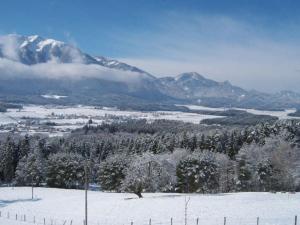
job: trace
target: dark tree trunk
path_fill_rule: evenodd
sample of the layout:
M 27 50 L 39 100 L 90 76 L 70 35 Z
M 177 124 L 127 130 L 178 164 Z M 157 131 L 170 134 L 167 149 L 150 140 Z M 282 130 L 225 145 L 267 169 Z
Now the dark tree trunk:
M 142 193 L 140 192 L 134 192 L 134 194 L 136 194 L 139 198 L 143 198 Z

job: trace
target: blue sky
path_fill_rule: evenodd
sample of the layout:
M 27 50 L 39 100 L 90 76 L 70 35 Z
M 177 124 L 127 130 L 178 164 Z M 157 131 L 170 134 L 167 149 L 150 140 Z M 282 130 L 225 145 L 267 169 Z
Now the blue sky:
M 29 0 L 23 1 L 11 0 L 7 1 L 3 0 L 1 4 L 0 23 L 0 34 L 16 33 L 26 35 L 36 34 L 72 43 L 84 51 L 94 55 L 101 55 L 116 58 L 141 67 L 157 76 L 172 75 L 187 71 L 196 71 L 210 78 L 222 81 L 229 80 L 248 89 L 255 88 L 262 90 L 275 91 L 283 89 L 290 89 L 300 91 L 296 82 L 300 83 L 300 1 L 278 0 L 225 0 L 221 1 L 189 0 L 117 0 L 98 1 L 86 0 Z M 266 87 L 266 82 L 272 80 L 271 84 Z

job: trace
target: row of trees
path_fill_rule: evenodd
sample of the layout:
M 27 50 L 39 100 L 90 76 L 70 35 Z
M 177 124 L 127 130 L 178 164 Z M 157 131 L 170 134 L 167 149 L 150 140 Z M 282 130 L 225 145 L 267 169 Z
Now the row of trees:
M 142 192 L 146 191 L 153 192 L 157 191 L 168 192 L 192 192 L 209 193 L 239 191 L 288 191 L 299 190 L 300 159 L 298 142 L 299 138 L 300 124 L 296 122 L 277 123 L 272 125 L 268 124 L 262 124 L 258 126 L 232 129 L 228 132 L 221 128 L 217 132 L 210 129 L 204 130 L 202 125 L 193 125 L 191 132 L 176 130 L 177 124 L 172 122 L 157 124 L 148 124 L 152 128 L 147 128 L 147 124 L 139 121 L 144 131 L 151 130 L 151 134 L 142 132 L 137 123 L 129 121 L 120 126 L 119 130 L 109 129 L 110 125 L 103 125 L 104 129 L 86 127 L 84 133 L 78 131 L 66 138 L 48 138 L 37 136 L 27 137 L 7 137 L 0 139 L 0 179 L 2 183 L 9 183 L 13 182 L 18 185 L 32 185 L 37 186 L 46 185 L 51 187 L 70 188 L 83 188 L 85 171 L 84 166 L 88 163 L 90 170 L 90 181 L 101 185 L 102 190 L 115 191 L 127 191 L 135 193 L 140 197 Z M 163 130 L 164 126 L 168 126 L 170 130 Z M 191 129 L 190 124 L 185 125 Z M 179 125 L 184 128 L 184 123 Z

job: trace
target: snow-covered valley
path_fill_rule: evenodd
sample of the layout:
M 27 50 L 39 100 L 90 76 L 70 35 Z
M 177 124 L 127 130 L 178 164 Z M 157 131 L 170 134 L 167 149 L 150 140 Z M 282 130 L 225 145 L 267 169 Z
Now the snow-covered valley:
M 110 122 L 118 120 L 133 119 L 145 119 L 150 122 L 159 119 L 174 120 L 193 123 L 197 124 L 204 119 L 218 118 L 221 116 L 199 114 L 197 113 L 191 113 L 176 111 L 159 111 L 149 112 L 133 111 L 119 110 L 116 108 L 98 107 L 88 106 L 52 106 L 30 105 L 25 105 L 22 110 L 16 109 L 10 109 L 4 113 L 0 113 L 0 128 L 2 124 L 2 130 L 18 132 L 23 134 L 28 133 L 46 133 L 52 135 L 61 135 L 77 128 L 83 127 L 85 125 L 90 121 L 94 126 L 106 122 Z
M 40 105 L 26 105 L 21 109 L 8 109 L 8 112 L 0 112 L 0 128 L 1 132 L 12 132 L 26 134 L 42 133 L 52 136 L 60 136 L 73 130 L 84 126 L 89 122 L 93 125 L 98 125 L 104 122 L 109 123 L 113 121 L 122 121 L 128 119 L 145 119 L 149 122 L 160 119 L 170 120 L 174 120 L 197 124 L 206 119 L 220 118 L 223 116 L 212 115 L 208 115 L 209 113 L 202 114 L 198 112 L 162 111 L 151 111 L 153 112 L 138 111 L 120 110 L 116 108 L 101 107 L 77 105 L 75 106 L 64 106 L 48 105 L 44 106 Z M 294 118 L 287 115 L 291 113 L 296 111 L 292 109 L 282 111 L 266 111 L 250 109 L 241 109 L 233 108 L 238 110 L 242 110 L 255 115 L 268 115 L 277 117 L 280 119 L 289 119 Z M 195 105 L 180 105 L 186 107 L 191 110 L 201 110 L 210 112 L 218 112 L 228 110 L 223 108 L 214 108 Z
M 190 198 L 187 209 L 187 224 L 192 225 L 197 225 L 197 217 L 199 224 L 214 225 L 222 225 L 226 216 L 226 225 L 253 225 L 257 223 L 257 217 L 259 217 L 260 224 L 267 225 L 293 225 L 295 215 L 299 214 L 300 204 L 300 193 L 293 194 L 289 193 L 238 193 L 216 194 L 184 194 L 162 193 L 150 193 L 144 194 L 144 198 L 138 199 L 134 194 L 116 193 L 107 193 L 96 191 L 89 191 L 88 198 L 89 224 L 94 225 L 130 225 L 132 221 L 135 224 L 148 224 L 151 218 L 151 224 L 156 224 L 167 225 L 171 224 L 171 217 L 174 225 L 184 224 L 185 214 L 185 199 Z M 79 225 L 83 224 L 84 212 L 84 191 L 78 190 L 53 189 L 47 188 L 35 188 L 34 192 L 35 200 L 31 200 L 31 188 L 27 187 L 0 188 L 0 209 L 2 217 L 0 217 L 0 224 L 7 225 L 11 225 L 28 224 L 28 222 L 32 222 L 35 216 L 36 223 L 43 224 L 44 217 L 47 224 L 54 224 L 59 225 L 66 224 Z M 20 220 L 26 215 L 26 223 Z M 7 219 L 8 212 L 11 219 Z M 18 221 L 15 220 L 17 215 Z

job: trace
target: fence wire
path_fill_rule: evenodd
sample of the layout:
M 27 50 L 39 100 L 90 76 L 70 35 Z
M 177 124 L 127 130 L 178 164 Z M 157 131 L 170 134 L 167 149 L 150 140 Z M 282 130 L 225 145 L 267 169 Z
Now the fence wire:
M 231 217 L 215 218 L 209 217 L 187 218 L 187 220 L 183 219 L 171 218 L 167 220 L 144 219 L 136 221 L 132 221 L 128 220 L 123 222 L 109 221 L 106 218 L 105 222 L 102 220 L 97 221 L 93 220 L 88 220 L 88 225 L 298 225 L 298 220 L 297 216 L 293 217 L 270 217 L 236 218 Z M 0 211 L 0 225 L 7 225 L 5 224 L 14 225 L 26 224 L 47 225 L 86 225 L 84 219 L 81 220 L 69 218 L 64 219 L 60 218 L 55 218 L 39 216 L 29 215 L 7 211 Z

